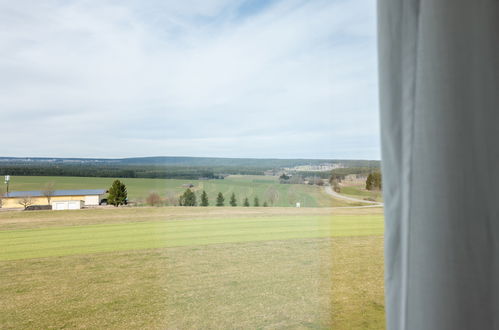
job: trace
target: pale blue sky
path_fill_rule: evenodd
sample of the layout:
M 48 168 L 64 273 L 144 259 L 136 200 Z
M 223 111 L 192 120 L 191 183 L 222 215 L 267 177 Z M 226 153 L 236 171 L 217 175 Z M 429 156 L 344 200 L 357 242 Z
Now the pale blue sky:
M 0 108 L 2 120 L 0 156 L 103 157 L 121 157 L 171 155 L 229 157 L 300 158 L 334 158 L 379 159 L 375 0 L 261 1 L 211 0 L 173 1 L 112 0 L 96 1 L 0 1 Z

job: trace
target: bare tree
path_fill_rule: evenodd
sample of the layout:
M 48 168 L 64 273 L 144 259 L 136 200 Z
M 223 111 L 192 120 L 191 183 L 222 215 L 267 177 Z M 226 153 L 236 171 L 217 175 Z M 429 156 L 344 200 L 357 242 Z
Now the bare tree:
M 298 175 L 293 175 L 288 181 L 288 183 L 293 184 L 303 184 L 304 180 L 302 176 Z
M 268 188 L 265 193 L 265 199 L 269 201 L 269 203 L 273 206 L 274 204 L 277 200 L 279 196 L 278 191 L 274 188 L 276 187 L 272 186 Z
M 298 196 L 294 189 L 290 189 L 290 191 L 288 193 L 288 200 L 290 204 L 290 205 L 294 206 L 298 201 Z
M 178 206 L 179 200 L 179 194 L 174 191 L 167 191 L 166 194 L 166 199 L 167 205 L 172 206 Z
M 5 190 L 2 188 L 0 188 L 0 207 L 2 207 L 2 204 L 5 193 Z
M 146 198 L 146 203 L 152 206 L 159 206 L 162 202 L 162 200 L 159 194 L 155 192 L 151 192 Z
M 314 185 L 323 186 L 324 184 L 324 180 L 322 178 L 315 176 L 313 177 L 308 178 L 308 184 L 310 185 Z
M 53 182 L 49 182 L 45 184 L 43 189 L 42 191 L 43 195 L 47 198 L 47 204 L 50 205 L 51 205 L 51 199 L 54 195 L 55 191 L 55 185 Z
M 337 179 L 333 179 L 331 182 L 332 187 L 333 185 L 333 190 L 338 193 L 342 192 L 341 191 L 341 187 Z
M 25 210 L 30 206 L 34 204 L 34 202 L 31 196 L 27 196 L 22 198 L 18 201 L 18 205 L 19 204 L 23 206 Z

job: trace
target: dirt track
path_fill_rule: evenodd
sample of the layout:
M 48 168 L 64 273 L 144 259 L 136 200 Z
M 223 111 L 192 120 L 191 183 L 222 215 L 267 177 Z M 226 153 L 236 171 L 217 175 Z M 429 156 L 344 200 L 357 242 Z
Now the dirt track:
M 353 202 L 356 202 L 368 204 L 375 206 L 383 206 L 383 203 L 371 201 L 364 200 L 346 196 L 340 194 L 334 191 L 331 186 L 326 186 L 325 188 L 325 192 L 333 197 Z

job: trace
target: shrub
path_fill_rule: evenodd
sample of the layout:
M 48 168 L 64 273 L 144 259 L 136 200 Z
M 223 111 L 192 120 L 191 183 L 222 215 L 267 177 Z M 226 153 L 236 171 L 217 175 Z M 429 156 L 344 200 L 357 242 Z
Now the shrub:
M 146 198 L 146 204 L 153 206 L 159 206 L 162 202 L 162 200 L 159 194 L 155 192 L 151 192 Z

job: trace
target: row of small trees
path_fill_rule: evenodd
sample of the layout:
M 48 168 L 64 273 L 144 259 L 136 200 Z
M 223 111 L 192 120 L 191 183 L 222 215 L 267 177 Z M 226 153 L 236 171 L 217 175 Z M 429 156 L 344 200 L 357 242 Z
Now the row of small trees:
M 183 194 L 179 197 L 178 202 L 178 206 L 198 206 L 197 195 L 190 189 L 186 189 Z M 162 204 L 162 199 L 159 194 L 154 192 L 150 194 L 146 199 L 146 203 L 153 206 Z M 199 206 L 206 207 L 210 205 L 208 194 L 203 190 L 200 197 Z M 215 206 L 221 207 L 225 206 L 225 198 L 222 192 L 219 192 L 216 199 Z M 228 205 L 233 207 L 238 206 L 238 200 L 233 192 L 230 197 Z M 262 206 L 267 208 L 270 204 L 266 201 L 261 205 L 258 197 L 253 198 L 253 206 L 256 207 Z M 246 196 L 243 201 L 242 206 L 248 207 L 251 206 L 249 200 Z

